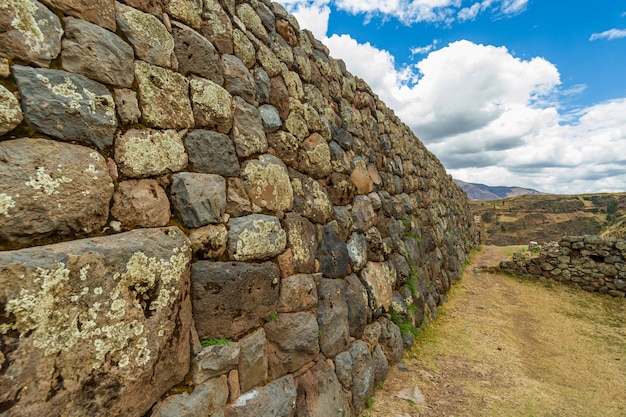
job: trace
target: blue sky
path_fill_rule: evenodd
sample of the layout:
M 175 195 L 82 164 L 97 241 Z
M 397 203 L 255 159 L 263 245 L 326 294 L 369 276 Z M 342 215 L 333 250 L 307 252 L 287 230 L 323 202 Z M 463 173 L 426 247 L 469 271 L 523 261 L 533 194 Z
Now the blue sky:
M 565 194 L 626 191 L 626 0 L 598 0 L 594 2 L 550 0 L 285 0 L 281 3 L 296 16 L 302 28 L 308 28 L 329 47 L 332 56 L 344 60 L 350 72 L 364 79 L 444 164 L 451 175 L 463 181 L 534 188 L 540 191 Z

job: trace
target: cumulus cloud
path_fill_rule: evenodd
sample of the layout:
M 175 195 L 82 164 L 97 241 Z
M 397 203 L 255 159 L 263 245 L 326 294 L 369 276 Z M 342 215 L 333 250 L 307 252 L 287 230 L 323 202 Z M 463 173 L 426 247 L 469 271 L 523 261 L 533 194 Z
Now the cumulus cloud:
M 590 41 L 601 40 L 613 40 L 622 38 L 626 37 L 626 29 L 612 29 L 599 33 L 595 33 L 590 36 Z

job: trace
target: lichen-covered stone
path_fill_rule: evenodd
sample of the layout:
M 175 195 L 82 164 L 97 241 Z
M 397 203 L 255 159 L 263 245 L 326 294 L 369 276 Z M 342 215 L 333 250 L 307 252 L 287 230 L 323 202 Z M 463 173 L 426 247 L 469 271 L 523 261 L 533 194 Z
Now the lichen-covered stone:
M 369 306 L 374 312 L 382 310 L 386 312 L 390 310 L 392 299 L 393 287 L 396 281 L 396 274 L 394 269 L 386 263 L 372 262 L 368 262 L 366 266 L 361 272 L 361 280 L 367 289 L 369 298 Z
M 172 22 L 172 32 L 175 42 L 174 51 L 177 58 L 179 69 L 185 74 L 194 74 L 206 79 L 210 80 L 221 86 L 224 82 L 223 73 L 223 65 L 220 56 L 214 46 L 205 38 L 191 28 L 178 22 Z
M 269 37 L 267 32 L 259 16 L 250 4 L 245 3 L 237 6 L 236 12 L 238 17 L 239 17 L 246 27 L 249 30 L 259 39 L 266 45 L 269 41 Z
M 16 416 L 36 415 L 99 416 L 122 415 L 143 416 L 161 396 L 184 378 L 189 368 L 189 337 L 192 318 L 189 294 L 189 266 L 191 254 L 186 236 L 177 228 L 135 230 L 127 233 L 0 253 L 0 298 L 3 302 L 0 336 L 5 347 L 9 339 L 12 347 L 7 356 L 10 364 L 0 376 L 0 403 L 5 404 L 3 411 Z
M 262 208 L 274 211 L 286 211 L 290 210 L 293 204 L 293 192 L 287 169 L 281 160 L 269 154 L 259 155 L 259 159 L 247 161 L 242 168 L 242 178 L 244 182 L 244 186 L 252 203 Z
M 294 62 L 294 57 L 293 52 L 290 46 L 278 33 L 274 32 L 269 35 L 270 39 L 269 41 L 269 45 L 271 49 L 279 60 L 291 68 Z
M 190 231 L 189 236 L 194 254 L 201 259 L 218 259 L 226 250 L 228 236 L 228 232 L 225 226 L 221 224 L 217 225 L 207 225 Z
M 313 221 L 321 224 L 325 224 L 333 217 L 333 207 L 323 186 L 317 181 L 290 169 L 290 175 L 292 179 L 292 185 L 294 193 L 294 210 Z
M 350 261 L 354 271 L 357 272 L 364 268 L 368 260 L 367 255 L 367 242 L 365 238 L 362 234 L 358 233 L 353 233 L 350 239 L 347 244 L 347 248 Z
M 135 61 L 135 76 L 138 86 L 139 100 L 142 112 L 142 120 L 151 127 L 167 129 L 176 128 L 189 128 L 194 127 L 194 119 L 188 92 L 189 88 L 189 82 L 183 75 L 140 61 Z
M 196 127 L 205 127 L 212 128 L 221 133 L 228 133 L 233 125 L 232 102 L 232 97 L 229 92 L 217 84 L 210 80 L 192 76 L 190 80 L 192 106 Z
M 297 113 L 292 111 L 288 116 L 284 122 L 285 128 L 301 142 L 310 134 L 307 123 L 305 119 Z M 304 166 L 300 169 L 304 170 L 308 167 L 305 165 L 308 161 L 307 162 L 305 158 L 302 165 Z
M 293 256 L 292 267 L 296 273 L 311 273 L 315 272 L 315 262 L 317 251 L 318 241 L 315 226 L 308 220 L 304 217 L 294 212 L 286 213 L 284 221 L 284 226 L 287 233 L 287 239 L 288 247 L 292 250 Z
M 115 9 L 118 28 L 122 31 L 132 46 L 138 58 L 148 63 L 162 67 L 172 68 L 172 59 L 174 56 L 174 39 L 162 22 L 153 15 L 146 13 L 120 3 L 116 2 Z
M 238 29 L 235 29 L 233 33 L 234 47 L 234 55 L 242 61 L 244 65 L 248 68 L 252 68 L 256 63 L 256 50 L 254 45 L 246 35 L 245 33 Z
M 257 67 L 254 71 L 253 75 L 255 82 L 257 90 L 257 99 L 261 104 L 265 104 L 269 102 L 270 92 L 270 79 L 267 73 L 263 68 Z
M 255 214 L 247 216 L 231 219 L 230 224 L 228 250 L 230 258 L 238 261 L 261 260 L 270 258 L 276 256 L 285 250 L 286 244 L 286 233 L 282 228 L 278 219 L 274 217 L 260 214 Z
M 298 168 L 298 150 L 299 142 L 297 138 L 288 132 L 287 132 L 281 130 L 274 132 L 267 135 L 268 145 L 270 148 L 272 153 L 281 159 L 287 166 L 294 168 Z
M 142 180 L 132 180 L 120 182 L 116 191 L 113 196 L 113 204 L 111 208 L 111 213 L 116 219 L 120 221 L 125 228 L 131 229 L 139 227 L 161 227 L 167 225 L 170 219 L 171 214 L 169 201 L 166 193 L 156 180 L 146 179 Z
M 184 142 L 189 154 L 189 162 L 194 169 L 199 172 L 216 174 L 226 177 L 234 177 L 239 175 L 240 169 L 239 163 L 233 142 L 227 135 L 212 131 L 197 129 L 186 135 Z
M 114 101 L 106 87 L 81 75 L 58 70 L 38 69 L 16 65 L 12 67 L 21 97 L 21 101 L 24 117 L 29 125 L 38 131 L 66 141 L 76 141 L 83 144 L 94 144 L 100 148 L 111 145 L 117 125 Z
M 262 384 L 267 380 L 268 373 L 267 341 L 263 327 L 259 329 L 239 340 L 240 348 L 240 352 L 238 369 L 240 388 L 241 392 L 247 392 L 255 386 Z
M 225 211 L 226 203 L 226 184 L 224 179 L 219 175 L 198 173 L 182 172 L 173 175 L 172 179 L 171 194 L 172 203 L 178 217 L 185 226 L 191 228 L 197 228 L 212 223 L 218 223 L 222 221 L 222 217 Z
M 100 82 L 125 87 L 131 87 L 134 79 L 133 65 L 134 57 L 133 49 L 120 38 L 113 33 L 98 26 L 72 17 L 65 17 L 64 21 L 65 27 L 65 37 L 63 38 L 61 56 L 63 69 L 69 72 L 81 74 L 87 77 Z
M 330 153 L 329 147 L 325 139 L 318 133 L 314 133 L 300 144 L 303 151 L 300 166 L 301 171 L 307 173 L 315 178 L 323 178 L 328 176 L 332 171 Z
M 280 61 L 272 51 L 269 47 L 264 44 L 257 45 L 257 60 L 270 77 L 275 77 L 281 74 L 282 70 L 281 63 Z
M 36 0 L 5 0 L 0 3 L 0 49 L 3 55 L 13 58 L 21 59 L 39 66 L 45 67 L 49 66 L 50 62 L 58 56 L 61 48 L 61 38 L 63 31 L 59 18 L 46 7 Z
M 22 122 L 23 116 L 20 105 L 14 94 L 3 86 L 0 84 L 0 136 L 12 130 Z
M 227 203 L 226 212 L 233 217 L 238 217 L 245 216 L 252 213 L 252 206 L 247 195 L 243 182 L 240 178 L 228 178 Z
M 202 24 L 202 10 L 203 4 L 202 0 L 169 0 L 164 3 L 166 9 L 174 19 L 182 21 L 195 29 L 200 29 Z
M 231 370 L 237 368 L 239 361 L 240 351 L 240 347 L 239 343 L 233 342 L 221 343 L 205 347 L 197 354 L 193 358 L 191 362 L 191 373 L 194 384 L 199 385 L 208 379 L 220 376 L 225 374 Z
M 217 49 L 222 54 L 233 54 L 233 30 L 231 20 L 217 0 L 204 0 L 204 6 L 202 16 L 202 25 L 200 30 L 201 34 L 207 38 Z
M 276 312 L 280 281 L 278 268 L 273 262 L 257 263 L 199 261 L 193 264 L 191 273 L 193 314 L 196 327 L 200 339 L 223 338 L 231 338 L 242 335 L 250 330 L 261 326 L 270 315 Z
M 73 233 L 90 233 L 98 230 L 105 225 L 109 214 L 109 205 L 113 192 L 113 185 L 105 160 L 98 152 L 82 146 L 67 144 L 51 140 L 24 138 L 0 142 L 0 177 L 3 181 L 0 185 L 0 242 L 11 242 L 26 243 L 49 236 L 66 236 Z
M 161 131 L 150 129 L 131 129 L 117 139 L 115 145 L 115 160 L 122 173 L 131 178 L 155 176 L 168 172 L 176 172 L 182 170 L 187 164 L 188 159 L 180 134 L 174 130 L 167 130 Z
M 295 383 L 292 375 L 290 375 L 274 380 L 266 385 L 255 389 L 243 394 L 233 403 L 226 406 L 224 413 L 226 417 L 247 417 L 251 416 L 260 417 L 288 417 L 293 416 L 297 396 Z
M 234 121 L 231 135 L 237 151 L 237 155 L 242 159 L 256 153 L 262 153 L 266 152 L 268 145 L 261 116 L 258 109 L 239 97 L 234 97 Z

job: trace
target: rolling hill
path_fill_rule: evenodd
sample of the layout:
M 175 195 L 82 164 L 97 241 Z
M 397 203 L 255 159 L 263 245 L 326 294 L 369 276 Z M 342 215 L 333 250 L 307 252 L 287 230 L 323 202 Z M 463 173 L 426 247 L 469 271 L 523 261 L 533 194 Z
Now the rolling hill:
M 469 183 L 454 179 L 454 182 L 466 192 L 470 200 L 493 200 L 521 195 L 536 194 L 543 194 L 536 190 L 521 187 L 495 186 L 490 186 L 482 184 L 473 183 Z

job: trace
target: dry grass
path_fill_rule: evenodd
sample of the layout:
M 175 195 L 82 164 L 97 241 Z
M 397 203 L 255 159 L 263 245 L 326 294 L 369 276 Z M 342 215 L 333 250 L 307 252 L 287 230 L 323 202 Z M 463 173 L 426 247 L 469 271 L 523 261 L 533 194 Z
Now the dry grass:
M 522 281 L 515 277 L 481 272 L 473 267 L 481 264 L 494 265 L 518 248 L 485 247 L 474 259 L 473 266 L 468 267 L 462 279 L 449 294 L 449 301 L 441 310 L 439 319 L 419 337 L 412 351 L 406 354 L 403 362 L 411 371 L 403 373 L 394 367 L 383 388 L 377 391 L 372 408 L 362 414 L 371 417 L 463 416 L 620 417 L 626 416 L 626 402 L 624 398 L 626 383 L 626 303 L 624 299 L 617 299 L 545 283 Z M 419 387 L 426 397 L 426 404 L 414 404 L 394 397 L 402 388 Z

